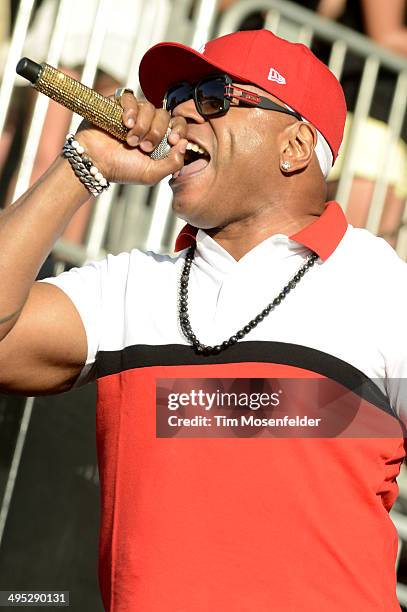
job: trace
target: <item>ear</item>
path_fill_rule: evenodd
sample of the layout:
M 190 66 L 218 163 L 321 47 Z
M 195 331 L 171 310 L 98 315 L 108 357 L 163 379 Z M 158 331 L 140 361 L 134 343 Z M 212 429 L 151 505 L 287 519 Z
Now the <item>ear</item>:
M 294 124 L 288 126 L 279 134 L 279 147 L 280 153 L 279 160 L 281 169 L 285 174 L 303 170 L 308 167 L 312 159 L 314 150 L 317 142 L 317 133 L 314 125 L 299 121 Z

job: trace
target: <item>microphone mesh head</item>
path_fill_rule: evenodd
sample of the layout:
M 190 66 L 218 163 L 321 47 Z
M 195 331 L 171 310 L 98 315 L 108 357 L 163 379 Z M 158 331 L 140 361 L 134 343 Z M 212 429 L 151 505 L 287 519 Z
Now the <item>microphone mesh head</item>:
M 159 144 L 153 151 L 150 155 L 151 158 L 155 160 L 159 160 L 165 158 L 169 153 L 171 149 L 171 147 L 168 142 L 168 137 L 170 133 L 171 129 L 169 128 L 168 127 L 167 133 Z

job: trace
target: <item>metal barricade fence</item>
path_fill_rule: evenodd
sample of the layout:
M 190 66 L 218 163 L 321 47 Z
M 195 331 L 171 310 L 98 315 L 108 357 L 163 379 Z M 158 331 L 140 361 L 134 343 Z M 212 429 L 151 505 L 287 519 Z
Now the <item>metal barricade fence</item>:
M 396 83 L 389 115 L 386 147 L 382 149 L 381 172 L 376 180 L 366 226 L 372 233 L 377 233 L 384 205 L 391 162 L 389 151 L 400 138 L 407 105 L 407 61 L 385 50 L 363 36 L 297 5 L 283 0 L 241 0 L 222 14 L 215 28 L 218 0 L 132 0 L 133 17 L 132 34 L 128 39 L 129 60 L 122 72 L 128 76 L 122 84 L 139 91 L 137 72 L 140 60 L 145 50 L 153 44 L 162 40 L 176 40 L 198 48 L 210 38 L 237 30 L 246 18 L 254 12 L 261 13 L 264 27 L 285 38 L 311 46 L 317 38 L 330 44 L 329 67 L 340 80 L 347 53 L 352 52 L 363 58 L 364 64 L 353 116 L 353 121 L 343 156 L 344 160 L 336 196 L 346 212 L 353 178 L 357 139 L 362 122 L 369 114 L 380 67 L 384 67 L 394 73 Z M 161 252 L 170 250 L 181 225 L 172 215 L 170 190 L 166 179 L 153 188 L 138 186 L 114 186 L 94 203 L 84 239 L 80 245 L 61 237 L 54 246 L 53 255 L 59 264 L 56 271 L 61 271 L 65 265 L 81 265 L 87 261 L 101 258 L 108 252 L 117 253 L 134 247 Z M 16 63 L 23 54 L 35 7 L 35 0 L 20 0 L 12 35 L 7 49 L 3 49 L 2 81 L 0 88 L 0 139 L 5 127 L 9 109 L 13 102 Z M 83 58 L 81 81 L 90 86 L 94 83 L 109 26 L 111 11 L 119 11 L 124 0 L 87 0 L 94 12 Z M 73 0 L 44 0 L 43 4 L 52 4 L 52 18 L 45 26 L 44 37 L 48 40 L 44 56 L 32 59 L 59 65 L 68 32 L 82 17 L 75 13 Z M 15 178 L 14 199 L 20 196 L 28 187 L 49 102 L 44 96 L 37 96 L 33 111 L 22 149 L 18 172 Z M 0 510 L 0 544 L 4 528 L 33 404 L 35 398 L 27 398 L 10 472 Z M 399 228 L 396 249 L 403 258 L 407 258 L 407 215 L 405 211 Z M 399 512 L 394 515 L 401 540 L 407 539 L 407 530 L 404 515 Z M 407 604 L 407 587 L 400 584 L 398 590 L 401 603 Z M 77 116 L 73 121 L 73 127 L 79 123 Z
M 83 53 L 84 60 L 80 81 L 92 87 L 106 36 L 113 36 L 109 29 L 109 17 L 113 11 L 120 11 L 131 4 L 134 18 L 132 37 L 128 36 L 129 62 L 123 71 L 128 86 L 138 91 L 138 66 L 144 52 L 155 43 L 165 39 L 177 40 L 198 48 L 210 37 L 216 12 L 217 0 L 134 0 L 130 3 L 123 0 L 90 0 L 94 13 L 86 49 Z M 114 252 L 131 248 L 136 245 L 146 249 L 162 250 L 164 246 L 163 239 L 170 211 L 171 192 L 164 181 L 153 189 L 137 186 L 125 186 L 119 190 L 116 185 L 95 202 L 83 244 L 78 245 L 61 238 L 54 247 L 54 254 L 56 258 L 71 264 L 80 265 L 91 259 L 99 258 L 107 252 Z M 21 0 L 3 71 L 3 76 L 0 91 L 0 139 L 3 132 L 9 108 L 12 103 L 13 86 L 16 80 L 15 67 L 18 60 L 23 54 L 31 15 L 35 4 L 34 0 Z M 53 65 L 58 65 L 64 48 L 64 40 L 75 22 L 80 22 L 82 17 L 79 3 L 68 0 L 50 0 L 54 10 L 51 23 L 43 24 L 43 36 L 50 41 L 44 57 L 32 57 L 37 61 L 46 61 Z M 17 175 L 13 201 L 28 188 L 38 145 L 49 101 L 44 96 L 38 96 L 24 143 L 19 171 Z M 75 127 L 79 122 L 77 116 L 72 122 Z

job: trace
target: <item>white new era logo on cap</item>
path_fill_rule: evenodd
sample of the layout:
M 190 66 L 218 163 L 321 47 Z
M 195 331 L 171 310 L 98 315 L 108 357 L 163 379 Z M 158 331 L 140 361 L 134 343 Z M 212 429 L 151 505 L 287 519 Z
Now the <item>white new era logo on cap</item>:
M 272 68 L 270 68 L 268 78 L 268 80 L 273 81 L 279 84 L 286 84 L 286 80 L 276 69 Z

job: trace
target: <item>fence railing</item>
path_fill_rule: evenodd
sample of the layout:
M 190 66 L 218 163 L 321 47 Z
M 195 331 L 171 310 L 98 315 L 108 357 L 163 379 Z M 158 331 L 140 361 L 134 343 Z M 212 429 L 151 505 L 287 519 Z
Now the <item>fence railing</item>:
M 171 214 L 171 191 L 164 181 L 155 187 L 130 186 L 120 187 L 114 185 L 94 203 L 85 238 L 80 244 L 61 238 L 54 247 L 54 254 L 56 258 L 71 264 L 80 265 L 90 259 L 101 258 L 107 251 L 116 252 L 138 246 L 159 251 L 168 249 L 166 235 Z M 198 48 L 210 38 L 216 13 L 217 0 L 176 0 L 133 0 L 133 21 L 129 26 L 133 30 L 126 38 L 130 51 L 123 84 L 138 90 L 138 68 L 142 55 L 152 45 L 163 40 L 176 40 Z M 21 80 L 15 75 L 15 67 L 19 58 L 24 54 L 29 22 L 35 5 L 34 0 L 21 0 L 3 71 L 3 76 L 0 89 L 0 139 L 4 130 L 7 115 L 12 104 L 16 80 L 22 88 Z M 80 80 L 89 86 L 93 85 L 106 38 L 113 37 L 118 34 L 109 29 L 111 11 L 122 12 L 121 0 L 87 0 L 88 5 L 92 5 L 94 13 L 89 23 L 89 35 L 83 55 Z M 75 0 L 51 0 L 54 10 L 51 22 L 40 24 L 42 37 L 50 39 L 45 57 L 32 57 L 37 61 L 45 61 L 58 66 L 64 53 L 64 43 L 72 28 L 83 19 L 81 3 Z M 16 160 L 19 170 L 15 177 L 13 201 L 28 188 L 36 157 L 38 145 L 49 102 L 44 96 L 38 96 L 35 104 L 28 131 L 25 136 L 20 160 Z M 78 126 L 79 120 L 76 116 L 73 120 L 73 126 Z

